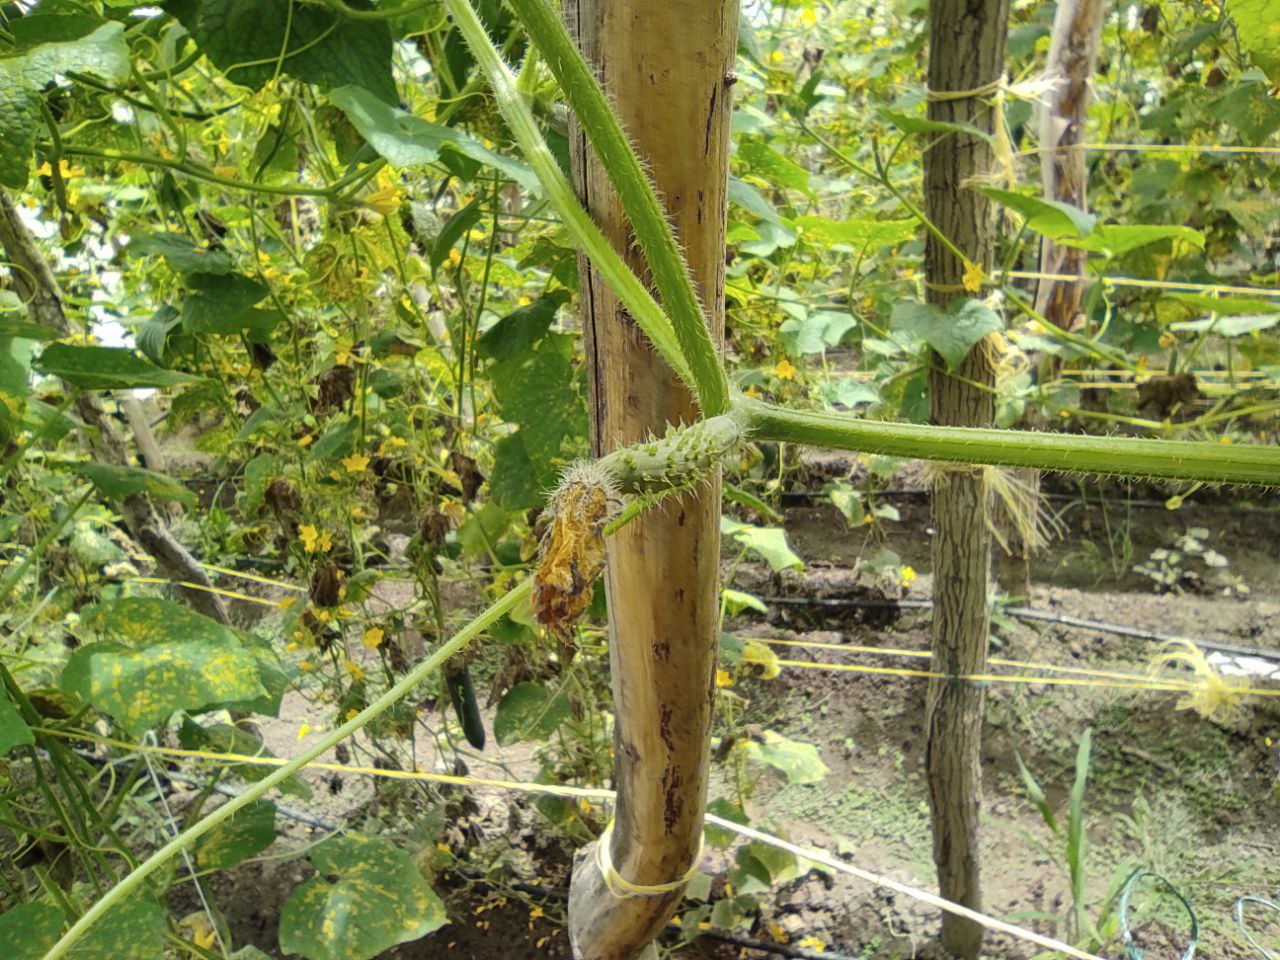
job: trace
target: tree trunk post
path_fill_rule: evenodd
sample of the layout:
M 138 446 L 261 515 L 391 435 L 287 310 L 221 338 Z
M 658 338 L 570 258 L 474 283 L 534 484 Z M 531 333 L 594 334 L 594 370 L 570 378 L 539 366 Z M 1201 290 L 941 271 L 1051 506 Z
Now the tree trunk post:
M 1096 64 L 1106 0 L 1060 0 L 1055 17 L 1046 75 L 1054 84 L 1041 110 L 1039 126 L 1041 173 L 1045 198 L 1086 209 L 1087 167 L 1083 148 L 1087 109 L 1091 95 L 1090 83 Z M 1059 246 L 1043 238 L 1040 253 L 1040 272 L 1068 278 L 1039 280 L 1035 308 L 1050 323 L 1070 331 L 1082 326 L 1083 277 L 1087 251 Z M 1027 596 L 1030 588 L 1030 548 L 1017 522 L 1010 522 L 1006 533 L 1007 547 L 998 558 L 997 575 L 1004 590 L 1011 595 Z M 1018 471 L 1015 477 L 1039 498 L 1040 472 L 1032 470 Z M 1050 378 L 1056 377 L 1060 364 L 1058 357 L 1050 357 L 1041 370 Z
M 933 671 L 949 675 L 981 673 L 986 669 L 990 548 L 987 489 L 981 469 L 947 470 L 938 473 L 933 492 L 934 544 Z M 981 792 L 980 749 L 984 699 L 982 689 L 972 682 L 932 679 L 928 687 L 926 765 L 935 857 L 942 896 L 976 910 L 981 904 L 977 831 Z M 992 130 L 997 119 L 989 102 L 1002 75 L 1010 0 L 930 0 L 929 118 Z M 958 131 L 930 147 L 924 158 L 925 213 L 970 261 L 989 273 L 994 244 L 991 202 L 968 182 L 989 172 L 993 158 L 991 147 L 980 137 Z M 929 381 L 931 421 L 947 426 L 988 426 L 994 418 L 994 369 L 988 348 L 981 342 L 973 348 L 952 377 L 935 355 Z M 925 261 L 929 302 L 942 306 L 963 293 L 967 265 L 930 234 L 927 239 Z M 976 922 L 947 913 L 942 922 L 942 946 L 965 960 L 977 958 L 983 930 Z
M 607 568 L 612 683 L 615 706 L 615 784 L 619 792 L 608 858 L 619 875 L 632 884 L 655 886 L 681 879 L 698 857 L 705 810 L 717 640 L 720 485 L 718 476 L 694 492 L 670 500 L 610 538 Z M 717 342 L 723 334 L 727 170 L 738 9 L 737 0 L 711 0 L 695 4 L 673 0 L 565 0 L 564 15 L 588 62 L 592 64 L 658 189 L 682 245 Z M 580 259 L 586 357 L 589 371 L 593 447 L 598 455 L 698 417 L 695 403 L 590 265 Z M 569 929 L 575 957 L 585 960 L 629 960 L 642 956 L 677 907 L 684 887 L 658 895 L 619 899 L 605 884 L 592 847 L 578 857 L 571 886 Z M 615 194 L 580 130 L 571 135 L 575 186 L 583 203 L 611 242 L 644 277 L 643 263 Z

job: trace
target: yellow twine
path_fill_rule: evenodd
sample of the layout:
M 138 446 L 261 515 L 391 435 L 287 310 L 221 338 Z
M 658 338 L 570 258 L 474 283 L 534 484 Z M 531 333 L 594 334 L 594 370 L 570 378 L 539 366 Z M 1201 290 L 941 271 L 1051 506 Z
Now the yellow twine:
M 295 584 L 277 580 L 248 572 L 240 571 L 207 563 L 199 563 L 204 568 L 225 575 L 247 580 L 270 586 L 293 591 L 306 592 L 306 588 Z
M 973 682 L 1147 690 L 1188 694 L 1178 705 L 1181 710 L 1192 706 L 1207 717 L 1215 710 L 1229 709 L 1243 696 L 1280 697 L 1280 689 L 1251 687 L 1227 682 L 1205 661 L 1202 668 L 1194 665 L 1184 654 L 1169 654 L 1160 659 L 1161 663 L 1185 662 L 1195 670 L 1196 680 L 1187 680 L 1173 677 L 1156 679 L 1149 676 L 992 658 L 988 662 L 995 665 L 1042 669 L 1067 673 L 1077 673 L 1085 676 L 1040 676 L 1028 674 L 1005 675 L 990 673 L 952 675 L 923 669 L 879 667 L 862 664 L 837 663 L 778 659 L 777 666 L 784 667 L 919 678 L 959 680 Z M 930 659 L 931 654 L 924 651 L 887 651 L 877 648 L 752 638 L 757 642 L 816 647 Z M 1196 649 L 1189 641 L 1181 641 Z
M 1073 144 L 1054 148 L 1056 150 L 1088 150 L 1122 152 L 1210 153 L 1271 155 L 1280 154 L 1280 146 L 1250 146 L 1213 144 L 1201 145 L 1179 144 L 1142 144 L 1101 142 Z M 1024 149 L 1018 153 L 1024 156 L 1039 154 L 1044 148 L 1039 146 Z
M 597 842 L 596 851 L 596 860 L 606 887 L 615 898 L 621 900 L 645 897 L 656 897 L 680 889 L 697 873 L 704 849 L 705 836 L 700 830 L 698 850 L 690 867 L 679 879 L 657 884 L 637 884 L 627 880 L 617 871 L 613 863 L 610 849 L 615 821 L 611 819 Z
M 162 578 L 139 576 L 124 578 L 131 582 L 177 586 L 193 590 L 205 592 L 243 601 L 277 608 L 281 606 L 281 602 L 207 585 L 184 581 L 179 581 Z
M 1040 279 L 1071 282 L 1104 282 L 1112 285 L 1154 289 L 1165 289 L 1190 292 L 1249 295 L 1271 297 L 1280 297 L 1280 288 L 1265 288 L 1231 285 L 1209 284 L 1175 281 L 1162 281 L 1131 277 L 1097 276 L 1035 272 L 1031 271 L 1006 271 L 1001 276 L 1017 279 L 1040 280 Z
M 947 102 L 964 99 L 979 98 L 998 93 L 1006 88 L 1003 78 L 998 78 L 994 80 L 975 88 L 970 89 L 937 91 L 931 89 L 926 86 L 924 92 L 926 100 L 937 102 Z

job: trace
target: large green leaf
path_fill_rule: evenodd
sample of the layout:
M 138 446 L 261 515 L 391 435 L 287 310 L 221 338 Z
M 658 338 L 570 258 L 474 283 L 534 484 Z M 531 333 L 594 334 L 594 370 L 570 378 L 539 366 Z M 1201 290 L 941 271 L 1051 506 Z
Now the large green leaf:
M 0 687 L 0 757 L 7 755 L 14 747 L 34 744 L 34 736 L 15 705 L 10 702 L 7 691 Z
M 82 645 L 68 659 L 60 685 L 111 716 L 130 734 L 137 735 L 165 720 L 176 710 L 199 711 L 219 706 L 238 704 L 266 697 L 269 692 L 260 675 L 259 659 L 233 630 L 177 604 L 159 598 L 131 597 L 101 603 L 82 616 Z M 85 643 L 94 633 L 105 639 Z
M 852 218 L 841 222 L 818 216 L 802 216 L 793 222 L 805 240 L 824 245 L 845 244 L 861 249 L 877 247 L 905 242 L 913 238 L 918 228 L 917 221 L 910 219 L 888 220 L 871 220 Z
M 772 730 L 765 730 L 762 742 L 750 741 L 747 746 L 748 753 L 759 762 L 772 766 L 782 772 L 790 783 L 801 784 L 820 783 L 829 771 L 814 745 L 788 739 Z
M 116 906 L 95 925 L 91 934 L 71 948 L 67 954 L 68 960 L 155 960 L 163 955 L 168 923 L 167 913 L 159 904 L 149 898 L 135 898 Z M 20 905 L 0 915 L 0 956 L 7 960 L 40 960 L 59 938 L 65 925 L 62 911 L 48 902 L 34 902 Z
M 164 474 L 137 467 L 111 465 L 99 463 L 86 463 L 78 466 L 77 471 L 93 483 L 101 493 L 114 500 L 122 500 L 135 494 L 143 493 L 156 499 L 177 501 L 190 506 L 197 501 L 193 491 L 177 480 Z
M 787 541 L 785 530 L 777 527 L 758 527 L 743 523 L 727 516 L 722 516 L 720 526 L 722 534 L 733 537 L 741 546 L 765 559 L 776 573 L 789 569 L 803 569 L 803 561 L 790 547 Z
M 259 799 L 242 808 L 200 838 L 194 849 L 196 864 L 201 871 L 227 869 L 268 848 L 276 838 L 275 822 L 276 808 L 273 803 Z
M 200 334 L 237 334 L 255 322 L 256 314 L 245 316 L 271 292 L 267 286 L 245 275 L 234 273 L 223 274 L 197 273 L 189 276 L 187 281 L 190 291 L 182 307 L 182 326 L 186 332 Z
M 234 268 L 234 261 L 226 251 L 199 247 L 186 235 L 174 232 L 141 235 L 133 238 L 126 251 L 133 256 L 162 256 L 171 269 L 184 274 L 202 273 L 216 275 L 229 274 Z
M 1082 238 L 1064 237 L 1058 241 L 1061 245 L 1073 247 L 1114 257 L 1122 255 L 1140 247 L 1167 240 L 1177 241 L 1202 250 L 1205 242 L 1204 234 L 1194 228 L 1178 225 L 1131 225 L 1103 224 L 1095 227 L 1092 232 Z
M 1002 205 L 1020 214 L 1026 221 L 1028 228 L 1054 240 L 1062 238 L 1080 238 L 1090 233 L 1096 221 L 1092 215 L 1070 204 L 992 187 L 980 187 L 981 192 Z
M 749 174 L 771 184 L 809 193 L 810 189 L 808 171 L 769 146 L 765 141 L 757 137 L 743 137 L 738 146 L 737 156 L 746 163 Z
M 438 159 L 442 150 L 451 149 L 480 163 L 494 168 L 532 192 L 540 192 L 540 186 L 531 168 L 521 162 L 503 156 L 489 149 L 474 138 L 459 130 L 430 122 L 390 105 L 360 86 L 348 86 L 330 91 L 330 98 L 345 114 L 368 144 L 395 168 L 402 169 L 429 164 Z
M 73 345 L 62 343 L 53 343 L 46 347 L 32 366 L 46 374 L 58 376 L 76 386 L 86 389 L 121 389 L 174 386 L 199 381 L 198 377 L 156 366 L 135 351 L 125 348 Z
M 39 100 L 40 91 L 58 75 L 74 72 L 89 73 L 111 82 L 118 82 L 128 76 L 130 65 L 123 24 L 84 17 L 61 18 L 44 15 L 38 17 L 46 27 L 58 20 L 60 29 L 41 30 L 28 28 L 27 43 L 22 46 L 20 54 L 0 60 L 0 184 L 16 189 L 24 188 L 28 180 L 37 131 L 42 124 Z
M 350 834 L 324 841 L 311 851 L 310 858 L 320 875 L 295 889 L 283 907 L 280 920 L 280 947 L 287 954 L 302 954 L 308 960 L 366 960 L 397 944 L 415 940 L 441 927 L 448 919 L 443 905 L 415 866 L 411 856 L 386 840 Z
M 925 117 L 915 117 L 885 109 L 880 109 L 876 113 L 881 119 L 906 133 L 915 134 L 933 134 L 966 133 L 980 138 L 990 143 L 994 143 L 994 136 L 971 124 L 932 120 Z
M 553 695 L 543 684 L 534 682 L 522 682 L 507 692 L 500 702 L 495 714 L 493 726 L 495 739 L 501 747 L 524 740 L 544 740 L 550 737 L 571 714 L 571 705 L 563 693 Z
M 289 0 L 167 0 L 161 5 L 184 25 L 200 47 L 229 80 L 253 88 L 260 88 L 281 73 L 327 88 L 355 84 L 392 103 L 398 99 L 392 71 L 392 38 L 385 21 L 345 18 L 320 4 L 302 4 Z
M 912 301 L 901 301 L 893 307 L 890 320 L 892 329 L 910 334 L 924 341 L 944 359 L 950 369 L 956 369 L 973 346 L 989 334 L 1002 330 L 1004 325 L 1001 316 L 980 301 L 969 299 L 953 301 L 945 311 L 935 305 Z
M 1254 63 L 1264 71 L 1272 84 L 1280 85 L 1280 0 L 1228 0 L 1227 9 L 1237 24 L 1239 40 L 1249 51 Z

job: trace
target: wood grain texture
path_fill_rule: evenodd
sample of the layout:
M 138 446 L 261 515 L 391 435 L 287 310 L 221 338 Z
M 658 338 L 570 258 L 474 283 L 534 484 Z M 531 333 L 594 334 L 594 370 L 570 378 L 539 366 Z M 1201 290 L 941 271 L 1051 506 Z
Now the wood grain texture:
M 682 876 L 697 853 L 705 808 L 717 638 L 720 487 L 718 477 L 694 494 L 675 499 L 623 529 L 609 542 L 607 574 L 615 728 L 615 782 L 619 793 L 612 856 L 619 873 L 634 884 L 660 884 Z M 716 341 L 722 340 L 726 201 L 733 65 L 736 52 L 737 3 L 724 0 L 569 0 L 563 5 L 567 22 L 600 79 L 657 186 L 686 255 Z M 589 372 L 593 446 L 600 455 L 698 415 L 695 403 L 590 265 L 580 260 L 585 342 Z M 583 856 L 575 867 L 570 900 L 570 934 L 576 956 L 590 960 L 637 958 L 675 910 L 683 891 L 652 897 L 617 900 L 604 887 L 593 857 Z M 612 243 L 643 277 L 646 273 L 620 205 L 580 130 L 571 137 L 575 185 L 584 204 Z
M 981 471 L 961 469 L 940 473 L 933 491 L 934 545 L 933 671 L 954 675 L 985 672 L 987 652 L 990 535 L 987 525 L 988 499 Z M 981 688 L 970 683 L 931 680 L 928 688 L 926 766 L 940 892 L 946 898 L 978 910 L 981 905 L 977 837 L 981 791 L 980 748 L 984 698 Z M 994 243 L 992 202 L 970 186 L 971 179 L 988 174 L 994 162 L 990 145 L 980 137 L 960 132 L 942 139 L 925 154 L 924 179 L 926 214 L 959 248 L 969 260 L 989 270 Z M 1002 77 L 1009 10 L 1009 0 L 931 0 L 928 87 L 937 92 L 976 90 Z M 994 370 L 988 349 L 979 343 L 951 376 L 935 355 L 929 381 L 931 422 L 953 426 L 988 426 L 994 417 Z M 930 301 L 943 306 L 957 294 L 945 291 L 962 283 L 966 265 L 929 234 L 925 259 Z M 997 119 L 985 99 L 968 97 L 929 101 L 929 119 L 969 124 L 990 132 Z M 971 920 L 944 913 L 941 942 L 951 953 L 969 960 L 979 954 L 983 929 Z

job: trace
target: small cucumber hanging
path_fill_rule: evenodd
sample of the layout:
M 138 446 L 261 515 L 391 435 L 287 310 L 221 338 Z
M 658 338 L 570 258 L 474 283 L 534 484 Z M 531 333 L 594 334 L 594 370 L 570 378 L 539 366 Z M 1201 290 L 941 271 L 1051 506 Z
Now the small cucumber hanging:
M 458 670 L 447 673 L 445 680 L 454 710 L 468 743 L 477 750 L 482 750 L 486 743 L 486 735 L 468 667 L 464 665 Z

